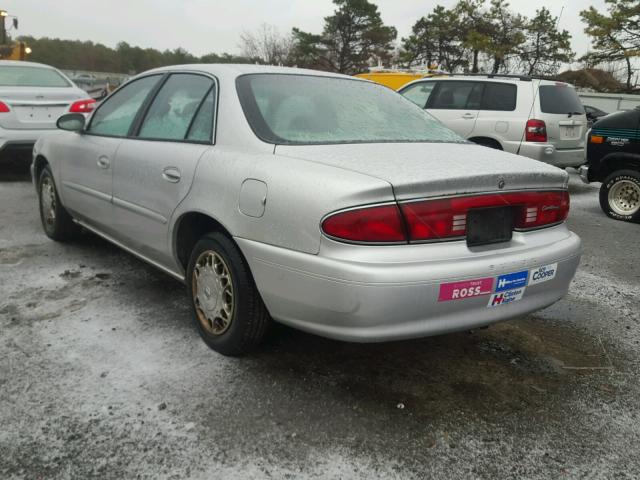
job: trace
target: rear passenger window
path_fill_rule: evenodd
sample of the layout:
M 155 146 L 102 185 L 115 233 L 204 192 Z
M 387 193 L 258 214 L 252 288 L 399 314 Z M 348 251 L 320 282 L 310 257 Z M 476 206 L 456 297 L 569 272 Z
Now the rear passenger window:
M 189 128 L 195 122 L 194 118 L 199 111 L 203 111 L 203 117 L 207 116 L 203 110 L 206 104 L 205 95 L 209 94 L 214 84 L 213 80 L 204 76 L 192 74 L 172 74 L 161 88 L 152 103 L 141 126 L 138 137 L 149 139 L 174 140 L 186 140 Z M 206 122 L 207 118 L 203 118 L 201 122 Z M 207 140 L 212 135 L 208 133 Z M 203 128 L 201 123 L 198 128 Z M 198 135 L 204 136 L 204 132 Z
M 401 92 L 402 95 L 415 104 L 424 109 L 428 100 L 436 84 L 435 82 L 420 82 L 422 83 L 415 84 L 407 88 Z
M 192 123 L 187 135 L 187 140 L 202 141 L 211 141 L 212 139 L 214 114 L 215 112 L 215 86 L 213 86 L 201 105 Z
M 486 83 L 480 110 L 507 111 L 514 111 L 516 107 L 517 87 L 511 84 L 491 83 Z
M 477 109 L 479 108 L 482 85 L 476 82 L 439 81 L 439 87 L 429 103 L 427 108 L 438 109 L 467 109 L 472 108 Z

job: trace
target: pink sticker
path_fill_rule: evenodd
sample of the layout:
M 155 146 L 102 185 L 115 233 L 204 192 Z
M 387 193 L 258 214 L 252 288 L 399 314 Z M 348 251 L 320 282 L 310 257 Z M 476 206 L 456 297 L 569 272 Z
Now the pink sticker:
M 478 279 L 441 284 L 440 287 L 438 301 L 444 301 L 457 300 L 489 294 L 492 292 L 493 282 L 493 278 L 481 278 L 483 279 Z

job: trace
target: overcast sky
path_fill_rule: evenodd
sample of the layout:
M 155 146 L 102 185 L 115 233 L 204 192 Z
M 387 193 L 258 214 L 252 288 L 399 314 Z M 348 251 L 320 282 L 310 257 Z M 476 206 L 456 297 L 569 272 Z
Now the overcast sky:
M 121 40 L 133 45 L 164 50 L 182 47 L 197 55 L 212 52 L 239 53 L 239 35 L 245 30 L 254 30 L 263 23 L 273 24 L 284 34 L 295 26 L 307 31 L 318 32 L 322 29 L 324 17 L 332 13 L 335 7 L 329 0 L 80 0 L 0 0 L 0 7 L 19 17 L 20 25 L 19 34 L 95 41 L 114 47 Z M 552 1 L 510 0 L 512 10 L 531 17 L 537 8 L 545 6 L 557 17 L 564 7 L 559 27 L 569 30 L 573 37 L 573 49 L 581 56 L 589 47 L 588 37 L 584 34 L 579 12 L 591 5 L 604 10 L 604 0 L 560 0 Z M 373 0 L 378 6 L 384 22 L 397 28 L 400 37 L 407 36 L 416 20 L 430 12 L 435 5 L 440 4 L 451 7 L 457 0 L 430 1 L 426 0 Z

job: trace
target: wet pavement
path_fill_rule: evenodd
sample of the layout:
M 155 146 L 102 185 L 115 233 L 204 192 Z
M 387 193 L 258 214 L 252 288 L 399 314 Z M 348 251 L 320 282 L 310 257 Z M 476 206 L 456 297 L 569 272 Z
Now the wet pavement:
M 584 185 L 573 175 L 570 227 L 583 238 L 584 257 L 568 297 L 538 313 L 483 329 L 412 341 L 370 345 L 340 343 L 277 326 L 257 353 L 234 360 L 207 349 L 192 325 L 184 286 L 90 234 L 68 245 L 51 242 L 41 233 L 34 190 L 24 175 L 0 175 L 0 479 L 135 478 L 366 478 L 487 478 L 640 478 L 640 263 L 637 246 L 640 226 L 610 220 L 599 210 L 596 185 Z

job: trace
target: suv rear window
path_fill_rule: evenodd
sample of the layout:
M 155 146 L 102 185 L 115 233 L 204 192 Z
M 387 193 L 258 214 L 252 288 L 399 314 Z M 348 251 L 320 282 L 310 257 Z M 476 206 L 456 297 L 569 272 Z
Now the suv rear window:
M 574 88 L 564 85 L 541 85 L 539 89 L 540 104 L 541 112 L 546 113 L 555 114 L 584 113 L 584 108 Z

